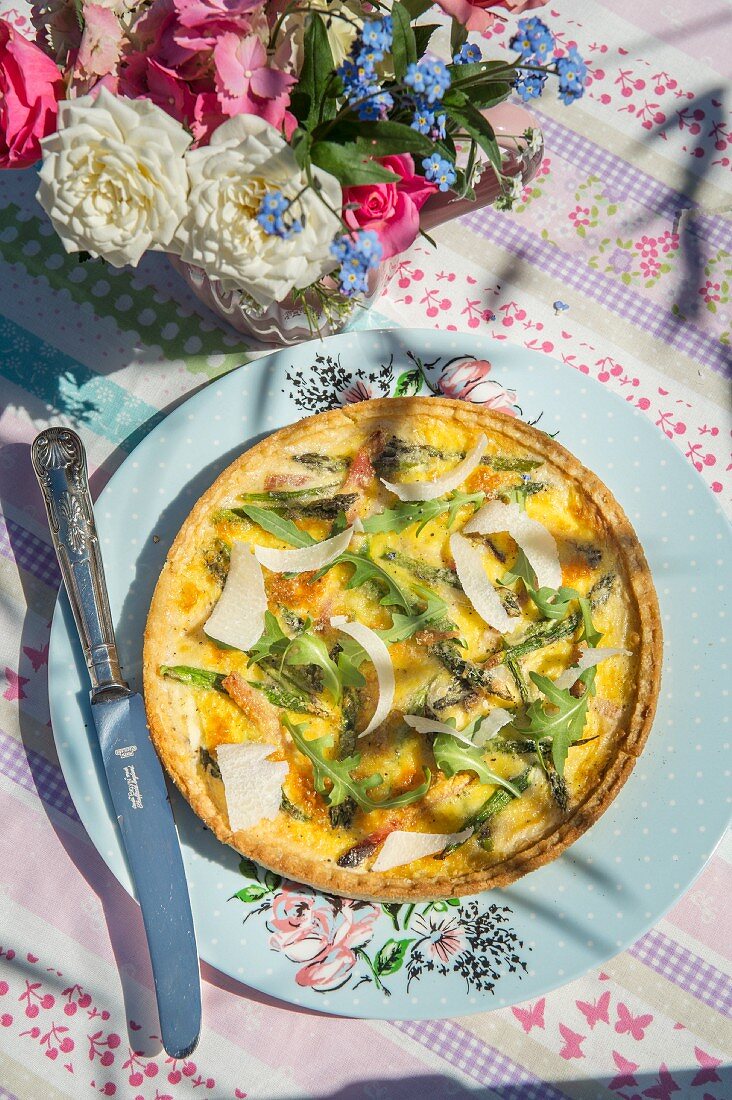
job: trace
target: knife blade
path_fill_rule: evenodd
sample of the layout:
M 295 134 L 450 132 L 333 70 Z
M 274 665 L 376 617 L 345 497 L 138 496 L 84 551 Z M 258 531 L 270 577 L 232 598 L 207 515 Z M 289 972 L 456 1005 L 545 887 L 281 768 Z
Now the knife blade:
M 162 769 L 148 732 L 143 701 L 123 679 L 119 663 L 88 482 L 85 451 L 79 436 L 70 429 L 53 427 L 39 433 L 31 447 L 32 462 L 44 499 L 53 541 L 84 653 L 91 682 L 91 707 L 112 802 L 143 919 L 153 973 L 163 1046 L 170 1056 L 183 1059 L 196 1047 L 201 1027 L 200 975 L 192 914 L 180 846 Z

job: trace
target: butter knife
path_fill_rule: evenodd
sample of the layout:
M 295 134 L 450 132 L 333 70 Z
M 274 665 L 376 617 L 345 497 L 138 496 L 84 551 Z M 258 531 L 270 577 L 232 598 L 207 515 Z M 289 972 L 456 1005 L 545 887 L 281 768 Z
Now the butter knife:
M 180 1060 L 192 1052 L 198 1040 L 201 1023 L 200 975 L 192 915 L 181 851 L 161 766 L 149 736 L 142 698 L 122 679 L 88 482 L 85 450 L 79 436 L 69 429 L 53 427 L 41 432 L 32 443 L 31 458 L 44 498 L 52 537 L 91 679 L 91 707 L 111 797 L 144 922 L 155 986 L 163 1046 L 169 1055 Z

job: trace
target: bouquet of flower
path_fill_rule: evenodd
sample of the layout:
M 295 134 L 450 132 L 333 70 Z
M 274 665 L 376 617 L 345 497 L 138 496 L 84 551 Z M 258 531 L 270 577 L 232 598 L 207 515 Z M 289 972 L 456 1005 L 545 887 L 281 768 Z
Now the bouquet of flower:
M 506 185 L 498 205 L 508 206 L 521 187 L 503 174 L 502 151 L 485 113 L 515 91 L 524 100 L 540 95 L 550 73 L 558 77 L 559 94 L 566 103 L 582 95 L 586 69 L 576 50 L 558 50 L 547 26 L 535 17 L 520 20 L 504 59 L 486 61 L 467 32 L 486 30 L 500 8 L 518 12 L 541 5 L 540 0 L 397 0 L 389 5 L 377 0 L 44 0 L 34 9 L 35 43 L 28 41 L 8 22 L 0 18 L 0 168 L 23 168 L 42 158 L 38 198 L 67 250 L 104 258 L 113 266 L 136 265 L 148 249 L 169 252 L 262 307 L 302 292 L 349 299 L 364 294 L 370 269 L 409 248 L 420 231 L 420 208 L 439 191 L 469 200 L 481 172 L 491 171 Z M 450 17 L 450 59 L 442 61 L 429 46 L 448 30 L 428 18 L 438 8 Z M 515 138 L 528 152 L 536 149 L 540 137 L 529 130 Z

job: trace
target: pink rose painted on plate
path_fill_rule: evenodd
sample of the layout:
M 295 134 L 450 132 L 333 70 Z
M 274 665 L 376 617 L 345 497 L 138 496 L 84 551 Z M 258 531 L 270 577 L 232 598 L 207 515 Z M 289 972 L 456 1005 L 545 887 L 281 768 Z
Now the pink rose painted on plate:
M 506 389 L 498 382 L 489 378 L 492 368 L 490 361 L 474 359 L 469 357 L 460 357 L 449 362 L 445 367 L 437 383 L 437 391 L 445 397 L 473 402 L 512 416 L 517 416 L 515 391 Z
M 270 947 L 281 952 L 292 961 L 306 963 L 294 976 L 297 983 L 323 992 L 338 988 L 349 978 L 357 960 L 355 949 L 365 945 L 371 940 L 380 909 L 368 903 L 318 896 L 307 890 L 285 885 L 273 900 L 271 913 L 267 925 L 271 932 Z

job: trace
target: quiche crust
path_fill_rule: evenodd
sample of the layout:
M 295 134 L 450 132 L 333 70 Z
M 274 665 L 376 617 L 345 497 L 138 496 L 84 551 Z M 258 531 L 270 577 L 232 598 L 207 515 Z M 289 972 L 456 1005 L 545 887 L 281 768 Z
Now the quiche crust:
M 197 502 L 173 543 L 155 589 L 146 628 L 144 646 L 144 692 L 151 737 L 166 770 L 193 809 L 221 841 L 280 874 L 322 890 L 355 898 L 410 901 L 462 896 L 508 884 L 557 857 L 597 821 L 626 782 L 651 730 L 660 684 L 662 633 L 656 594 L 644 553 L 625 513 L 602 481 L 556 440 L 517 419 L 464 402 L 435 397 L 381 398 L 326 412 L 281 429 L 242 454 Z M 386 873 L 344 868 L 317 848 L 309 822 L 296 822 L 281 814 L 250 829 L 231 832 L 222 795 L 200 763 L 198 749 L 191 737 L 191 706 L 188 688 L 165 679 L 158 671 L 185 634 L 200 630 L 201 620 L 181 609 L 181 593 L 193 558 L 209 536 L 210 515 L 238 496 L 243 486 L 256 485 L 282 466 L 283 455 L 305 450 L 332 456 L 354 448 L 354 437 L 362 441 L 374 432 L 407 431 L 428 441 L 438 427 L 443 436 L 486 433 L 489 439 L 534 456 L 581 501 L 589 525 L 612 555 L 622 575 L 622 599 L 633 624 L 634 683 L 597 783 L 588 788 L 563 817 L 550 816 L 543 827 L 528 832 L 526 844 L 505 859 L 482 866 L 454 868 L 449 859 L 442 861 L 426 858 Z

